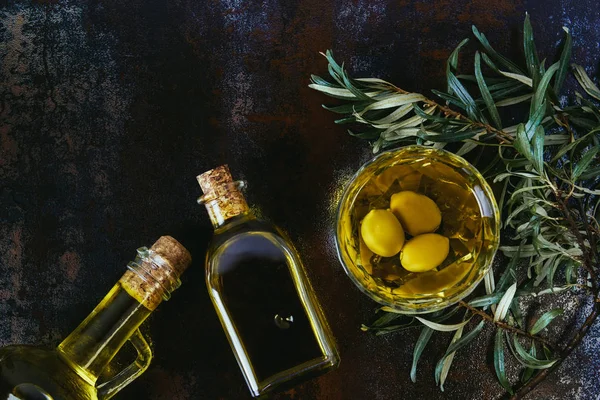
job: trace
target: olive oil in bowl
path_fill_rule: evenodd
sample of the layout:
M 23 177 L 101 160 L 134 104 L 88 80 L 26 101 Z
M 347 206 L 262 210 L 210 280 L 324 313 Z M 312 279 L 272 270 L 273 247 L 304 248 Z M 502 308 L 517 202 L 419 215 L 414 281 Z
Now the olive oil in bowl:
M 499 243 L 499 212 L 491 190 L 479 172 L 462 158 L 446 151 L 418 146 L 408 146 L 398 150 L 382 153 L 366 164 L 357 172 L 345 190 L 338 210 L 336 235 L 338 255 L 347 273 L 359 288 L 376 301 L 402 311 L 420 313 L 438 310 L 456 302 L 471 292 L 489 269 Z M 434 201 L 442 217 L 439 226 L 433 228 L 436 237 L 447 238 L 448 248 L 447 255 L 436 268 L 423 272 L 412 272 L 402 267 L 403 252 L 409 250 L 405 243 L 399 254 L 381 256 L 373 253 L 365 243 L 361 234 L 361 223 L 371 210 L 389 210 L 393 195 L 403 192 L 409 192 L 425 196 Z M 433 243 L 431 248 L 418 248 L 410 254 L 411 260 L 424 261 L 440 252 L 439 245 Z M 426 203 L 411 210 L 411 219 L 424 222 L 432 217 Z M 411 234 L 405 231 L 407 243 L 411 240 Z

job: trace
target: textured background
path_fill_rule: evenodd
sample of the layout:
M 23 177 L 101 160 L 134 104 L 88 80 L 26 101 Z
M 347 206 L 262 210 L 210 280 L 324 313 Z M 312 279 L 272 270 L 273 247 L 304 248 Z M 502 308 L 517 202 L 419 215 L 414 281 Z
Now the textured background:
M 245 399 L 249 395 L 209 300 L 203 281 L 203 255 L 212 230 L 205 211 L 194 202 L 199 193 L 194 176 L 221 163 L 229 163 L 234 174 L 249 181 L 248 197 L 264 214 L 288 231 L 298 246 L 339 343 L 343 362 L 338 370 L 279 395 L 275 399 L 484 399 L 501 397 L 489 355 L 489 339 L 482 337 L 456 358 L 443 394 L 434 384 L 433 368 L 450 340 L 447 335 L 436 336 L 421 360 L 417 385 L 408 379 L 416 331 L 377 337 L 360 332 L 359 325 L 369 320 L 376 306 L 351 285 L 335 258 L 332 241 L 332 211 L 343 182 L 370 156 L 368 146 L 348 136 L 319 105 L 327 99 L 307 88 L 310 73 L 326 74 L 326 61 L 317 53 L 331 48 L 353 73 L 385 78 L 411 91 L 443 86 L 444 63 L 451 50 L 476 24 L 498 48 L 516 56 L 520 50 L 520 31 L 525 11 L 531 12 L 539 51 L 552 59 L 564 24 L 574 33 L 574 60 L 595 74 L 600 56 L 600 16 L 596 0 L 531 1 L 447 0 L 356 0 L 251 1 L 229 0 L 100 0 L 85 2 L 31 1 L 0 1 L 0 344 L 33 343 L 54 346 L 86 316 L 123 272 L 138 246 L 149 245 L 161 234 L 172 234 L 191 250 L 195 261 L 172 300 L 159 308 L 144 327 L 153 337 L 156 358 L 148 371 L 116 398 L 125 399 Z M 600 396 L 599 351 L 600 329 L 594 329 L 577 352 L 530 399 L 596 399 Z M 579 298 L 566 296 L 562 305 L 576 311 Z

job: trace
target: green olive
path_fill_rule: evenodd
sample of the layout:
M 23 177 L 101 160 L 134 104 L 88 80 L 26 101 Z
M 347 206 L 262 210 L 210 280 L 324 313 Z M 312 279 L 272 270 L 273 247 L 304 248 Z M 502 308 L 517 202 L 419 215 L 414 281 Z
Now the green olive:
M 400 256 L 400 260 L 403 267 L 407 270 L 413 272 L 423 272 L 431 270 L 440 265 L 445 259 L 449 252 L 449 240 L 447 237 L 433 233 L 418 235 L 406 242 Z
M 416 236 L 421 234 L 434 232 L 439 226 L 441 222 L 441 212 L 435 202 L 428 197 L 411 191 L 402 191 L 392 195 L 390 202 L 390 209 L 398 219 L 406 232 L 413 236 Z
M 400 223 L 393 213 L 387 210 L 379 209 L 373 209 L 364 218 L 361 225 L 361 236 L 369 250 L 378 255 L 385 257 L 391 257 L 398 253 L 403 248 L 405 237 L 403 229 Z

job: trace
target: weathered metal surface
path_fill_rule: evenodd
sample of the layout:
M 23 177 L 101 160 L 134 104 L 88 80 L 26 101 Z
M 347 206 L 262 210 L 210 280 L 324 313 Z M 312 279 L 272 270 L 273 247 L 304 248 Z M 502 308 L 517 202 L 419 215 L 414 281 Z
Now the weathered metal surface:
M 356 74 L 383 77 L 409 90 L 423 90 L 442 85 L 446 57 L 459 41 L 470 34 L 471 24 L 476 24 L 499 49 L 519 48 L 519 33 L 525 11 L 531 12 L 539 51 L 550 49 L 561 39 L 561 26 L 568 25 L 575 37 L 574 59 L 594 71 L 600 55 L 600 17 L 596 1 L 417 1 L 218 1 L 128 1 L 101 0 L 85 2 L 51 1 L 24 2 L 0 1 L 0 344 L 33 343 L 54 346 L 79 323 L 119 277 L 138 246 L 149 245 L 162 234 L 171 234 L 189 248 L 196 260 L 170 302 L 161 305 L 144 328 L 153 337 L 155 360 L 147 372 L 116 398 L 129 399 L 242 399 L 250 397 L 205 290 L 202 260 L 212 229 L 204 210 L 194 202 L 200 192 L 194 175 L 226 162 L 234 174 L 249 181 L 249 201 L 286 230 L 297 243 L 339 343 L 343 362 L 338 370 L 274 397 L 278 399 L 477 399 L 498 398 L 502 392 L 495 379 L 485 337 L 457 356 L 443 394 L 434 384 L 433 369 L 450 338 L 437 336 L 422 357 L 417 384 L 410 383 L 409 374 L 416 331 L 377 337 L 360 332 L 359 325 L 369 320 L 376 306 L 353 287 L 338 264 L 332 243 L 332 213 L 343 182 L 370 155 L 368 147 L 347 135 L 319 105 L 326 99 L 307 88 L 310 73 L 326 73 L 326 62 L 317 52 L 330 48 Z M 596 327 L 563 367 L 529 399 L 596 399 L 600 394 L 598 347 L 600 330 Z M 562 304 L 573 309 L 580 300 L 567 297 Z

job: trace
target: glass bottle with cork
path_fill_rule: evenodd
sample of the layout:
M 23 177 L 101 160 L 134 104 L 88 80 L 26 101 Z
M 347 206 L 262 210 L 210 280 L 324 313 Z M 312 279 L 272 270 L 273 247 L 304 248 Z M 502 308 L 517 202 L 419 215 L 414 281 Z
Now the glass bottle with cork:
M 163 236 L 149 249 L 145 247 L 138 249 L 136 260 L 129 263 L 127 271 L 86 319 L 54 350 L 25 345 L 11 345 L 0 349 L 0 399 L 21 400 L 56 400 L 63 399 L 76 400 L 109 399 L 144 372 L 151 362 L 152 352 L 146 340 L 138 328 L 141 324 L 163 300 L 168 300 L 172 292 L 181 285 L 180 276 L 191 263 L 191 257 L 188 251 L 171 236 Z M 104 382 L 99 382 L 99 378 L 110 362 L 128 340 L 137 349 L 137 360 Z
M 335 342 L 320 305 L 308 280 L 297 251 L 284 233 L 271 223 L 258 219 L 250 210 L 242 192 L 246 182 L 233 180 L 228 168 L 224 165 L 199 175 L 197 179 L 204 194 L 198 199 L 198 203 L 205 205 L 214 229 L 214 235 L 206 256 L 206 284 L 212 301 L 235 356 L 251 393 L 255 397 L 291 386 L 335 368 L 340 361 Z

